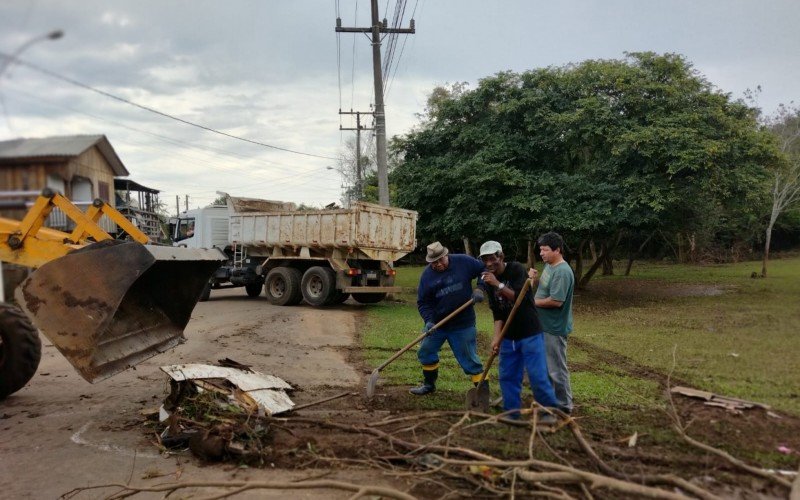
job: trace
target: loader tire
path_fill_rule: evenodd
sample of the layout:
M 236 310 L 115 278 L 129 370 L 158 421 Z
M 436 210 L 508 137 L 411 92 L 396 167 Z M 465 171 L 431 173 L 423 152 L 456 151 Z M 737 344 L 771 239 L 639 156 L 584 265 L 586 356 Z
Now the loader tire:
M 34 375 L 38 367 L 41 357 L 41 342 L 37 331 L 23 313 L 17 308 L 9 304 L 0 303 L 0 400 L 22 388 Z
M 385 299 L 388 293 L 353 293 L 352 296 L 356 301 L 362 304 L 372 304 L 377 303 Z
M 200 296 L 199 301 L 200 302 L 204 302 L 209 300 L 211 291 L 211 284 L 207 283 L 203 289 Z
M 268 300 L 271 304 L 283 306 L 290 305 L 296 305 L 302 300 L 301 285 L 302 274 L 299 270 L 287 267 L 277 267 L 268 272 L 265 282 L 265 290 Z
M 252 283 L 245 285 L 245 290 L 249 298 L 250 297 L 258 297 L 262 290 L 263 284 L 259 282 L 255 283 Z
M 301 288 L 303 297 L 308 304 L 314 306 L 321 306 L 330 304 L 335 292 L 335 275 L 332 269 L 319 266 L 313 266 L 304 273 L 301 283 Z

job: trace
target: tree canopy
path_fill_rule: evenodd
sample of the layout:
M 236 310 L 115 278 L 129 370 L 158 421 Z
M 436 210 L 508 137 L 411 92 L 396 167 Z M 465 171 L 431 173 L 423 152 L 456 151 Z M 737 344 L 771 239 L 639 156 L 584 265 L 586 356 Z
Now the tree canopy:
M 775 144 L 757 124 L 755 110 L 715 89 L 683 56 L 673 54 L 631 53 L 621 60 L 597 60 L 518 73 L 504 72 L 481 80 L 473 91 L 461 84 L 432 91 L 422 124 L 414 131 L 393 141 L 393 149 L 403 159 L 392 173 L 398 205 L 419 211 L 418 233 L 422 239 L 456 240 L 465 237 L 476 239 L 525 240 L 547 230 L 558 230 L 574 244 L 589 237 L 603 241 L 658 229 L 712 239 L 758 222 L 765 200 L 765 166 L 776 160 Z

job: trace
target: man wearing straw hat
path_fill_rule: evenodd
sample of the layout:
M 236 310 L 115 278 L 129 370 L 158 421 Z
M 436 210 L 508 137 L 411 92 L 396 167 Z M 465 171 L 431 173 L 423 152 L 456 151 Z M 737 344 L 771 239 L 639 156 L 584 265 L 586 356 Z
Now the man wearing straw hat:
M 477 353 L 477 333 L 474 309 L 471 305 L 436 329 L 431 331 L 432 327 L 437 323 L 471 299 L 479 303 L 483 298 L 483 292 L 477 288 L 473 293 L 471 281 L 480 276 L 485 267 L 480 260 L 461 254 L 449 254 L 448 249 L 437 241 L 427 246 L 426 260 L 429 264 L 422 273 L 418 288 L 418 310 L 425 323 L 423 331 L 431 333 L 423 339 L 417 354 L 423 370 L 423 382 L 420 386 L 409 389 L 411 394 L 422 396 L 434 392 L 438 375 L 439 351 L 446 340 L 449 344 L 464 373 L 470 376 L 473 383 L 479 380 L 483 371 L 483 366 Z

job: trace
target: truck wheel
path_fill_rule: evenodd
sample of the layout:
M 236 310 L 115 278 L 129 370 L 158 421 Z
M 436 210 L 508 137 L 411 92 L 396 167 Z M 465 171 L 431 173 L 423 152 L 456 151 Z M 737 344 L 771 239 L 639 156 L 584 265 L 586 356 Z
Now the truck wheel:
M 199 299 L 200 302 L 208 301 L 210 297 L 211 287 L 210 283 L 207 283 L 203 289 Z
M 307 303 L 313 306 L 320 306 L 328 304 L 336 291 L 335 288 L 335 275 L 332 269 L 326 268 L 319 266 L 315 266 L 308 269 L 304 274 L 302 278 L 301 288 L 303 297 Z
M 278 267 L 271 270 L 267 275 L 265 285 L 265 292 L 270 303 L 276 305 L 296 305 L 302 300 L 301 287 L 301 281 L 302 275 L 300 271 L 296 269 L 287 267 Z
M 253 283 L 245 285 L 246 294 L 250 297 L 256 297 L 260 295 L 263 285 L 259 282 Z
M 17 308 L 9 304 L 0 303 L 0 400 L 22 388 L 32 378 L 38 367 L 41 357 L 41 343 L 37 331 L 32 325 L 26 316 Z
M 336 305 L 344 303 L 348 298 L 349 298 L 350 294 L 345 292 L 336 291 L 334 297 L 332 298 L 330 303 Z
M 385 299 L 388 293 L 353 293 L 352 296 L 356 301 L 362 304 L 372 304 L 377 303 Z

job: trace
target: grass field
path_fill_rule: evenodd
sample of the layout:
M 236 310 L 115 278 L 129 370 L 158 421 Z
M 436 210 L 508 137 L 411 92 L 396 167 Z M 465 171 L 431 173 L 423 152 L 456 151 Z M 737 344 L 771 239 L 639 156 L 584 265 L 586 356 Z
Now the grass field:
M 751 272 L 760 270 L 760 263 L 748 262 L 738 264 L 700 266 L 635 263 L 631 276 L 596 277 L 586 290 L 575 292 L 575 329 L 568 354 L 576 404 L 587 413 L 619 408 L 642 409 L 663 406 L 663 396 L 652 378 L 638 376 L 633 366 L 666 376 L 674 366 L 674 377 L 697 388 L 770 404 L 780 410 L 800 416 L 800 257 L 772 260 L 769 279 L 752 279 Z M 398 269 L 398 283 L 407 290 L 392 301 L 370 308 L 361 334 L 367 363 L 374 367 L 419 335 L 422 322 L 417 313 L 414 292 L 422 267 L 403 267 Z M 442 352 L 442 366 L 438 390 L 442 393 L 440 398 L 418 398 L 421 407 L 448 406 L 461 399 L 471 386 L 446 346 Z M 385 383 L 411 386 L 421 381 L 420 368 L 413 349 L 384 370 L 381 376 Z M 478 306 L 479 349 L 482 357 L 486 358 L 491 329 L 491 313 L 484 303 Z M 614 356 L 597 356 L 600 351 Z M 615 361 L 618 354 L 625 363 Z

